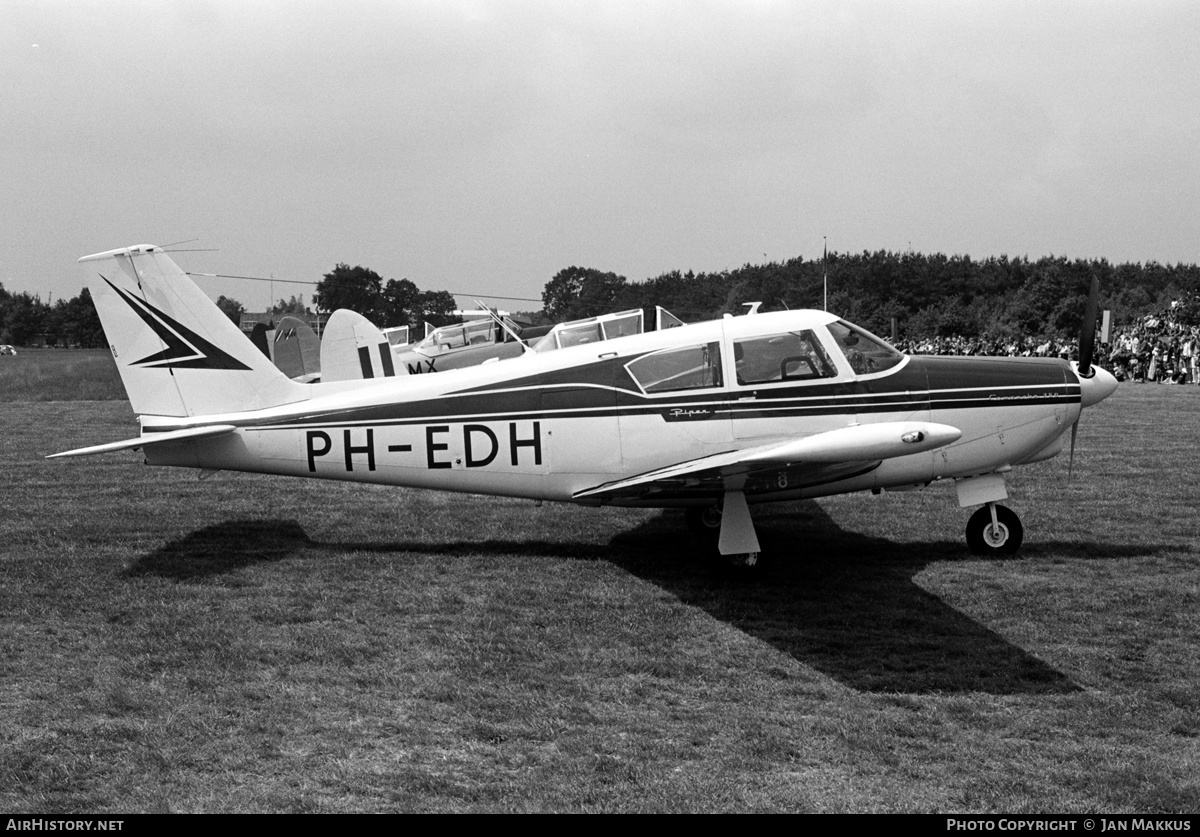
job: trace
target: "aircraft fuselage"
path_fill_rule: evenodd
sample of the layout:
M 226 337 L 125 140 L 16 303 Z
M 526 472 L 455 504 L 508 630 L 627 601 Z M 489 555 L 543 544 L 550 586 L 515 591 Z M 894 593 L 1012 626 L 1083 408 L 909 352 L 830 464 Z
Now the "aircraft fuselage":
M 838 351 L 822 323 L 834 318 L 814 312 L 782 312 L 717 321 L 428 376 L 313 386 L 309 400 L 253 412 L 206 416 L 201 420 L 143 416 L 143 434 L 211 424 L 235 424 L 239 429 L 225 436 L 147 446 L 147 463 L 269 473 L 564 501 L 593 486 L 710 455 L 790 441 L 846 426 L 899 421 L 931 421 L 960 428 L 961 439 L 940 449 L 876 461 L 852 461 L 818 475 L 775 470 L 762 479 L 749 474 L 744 490 L 750 502 L 808 497 L 871 489 L 922 486 L 934 480 L 984 474 L 1055 455 L 1081 408 L 1081 381 L 1067 363 L 1052 359 L 908 357 L 882 372 L 862 372 Z M 744 384 L 738 345 L 771 333 L 791 334 L 803 329 L 824 341 L 824 376 L 806 380 L 764 379 Z M 710 377 L 689 388 L 658 391 L 646 385 L 645 368 L 678 345 L 703 350 Z M 712 502 L 720 493 L 704 483 L 678 486 L 605 501 L 628 505 L 670 506 Z

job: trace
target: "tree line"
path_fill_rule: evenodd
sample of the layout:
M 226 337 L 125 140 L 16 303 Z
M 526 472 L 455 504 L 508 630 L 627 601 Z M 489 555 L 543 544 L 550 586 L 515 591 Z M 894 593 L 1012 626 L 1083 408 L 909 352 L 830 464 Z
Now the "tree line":
M 78 296 L 69 300 L 60 299 L 52 305 L 27 292 L 11 294 L 0 283 L 0 343 L 21 346 L 36 344 L 81 346 L 87 348 L 105 347 L 107 343 L 88 289 L 84 288 Z
M 972 335 L 998 340 L 1028 337 L 1063 338 L 1078 334 L 1092 276 L 1101 279 L 1101 306 L 1112 310 L 1116 325 L 1175 306 L 1174 317 L 1185 325 L 1200 326 L 1200 267 L 1194 264 L 1122 263 L 1048 256 L 1035 259 L 1001 256 L 977 260 L 967 256 L 876 251 L 857 254 L 831 252 L 825 260 L 797 258 L 714 272 L 671 271 L 640 282 L 594 268 L 572 266 L 559 271 L 544 287 L 542 310 L 517 315 L 538 322 L 556 322 L 658 304 L 688 322 L 744 312 L 743 303 L 763 302 L 762 310 L 823 308 L 827 277 L 829 311 L 887 337 L 894 320 L 902 338 L 918 338 Z M 431 323 L 436 326 L 454 322 L 455 298 L 447 291 L 421 290 L 409 279 L 386 279 L 367 267 L 339 264 L 318 283 L 314 301 L 323 312 L 348 307 L 383 327 Z M 27 293 L 10 294 L 0 284 L 0 343 L 96 346 L 107 345 L 88 292 L 50 305 Z M 223 296 L 217 303 L 236 323 L 244 309 L 237 301 Z M 304 312 L 302 296 L 274 305 L 276 314 Z
M 437 327 L 459 321 L 454 312 L 457 306 L 453 295 L 446 291 L 420 290 L 417 285 L 406 278 L 401 280 L 389 279 L 385 282 L 379 274 L 368 268 L 340 263 L 318 283 L 315 300 L 321 309 L 330 312 L 342 308 L 354 311 L 383 328 L 402 326 L 418 327 L 426 321 Z
M 552 321 L 581 318 L 616 310 L 659 304 L 688 322 L 744 312 L 743 303 L 762 302 L 761 311 L 823 307 L 827 277 L 829 311 L 887 337 L 894 319 L 902 338 L 972 335 L 1000 340 L 1034 336 L 1046 338 L 1078 336 L 1092 276 L 1101 282 L 1101 307 L 1111 309 L 1116 324 L 1177 304 L 1176 318 L 1188 325 L 1200 325 L 1200 268 L 1193 264 L 1112 264 L 1105 260 L 1088 260 L 1049 256 L 1036 259 L 1001 256 L 978 260 L 966 256 L 878 251 L 858 254 L 830 253 L 826 260 L 793 259 L 716 272 L 668 272 L 642 282 L 629 282 L 625 277 L 591 268 L 569 267 L 559 272 L 545 287 L 543 315 Z
M 324 313 L 347 307 L 383 327 L 407 325 L 419 327 L 425 320 L 436 326 L 457 322 L 455 298 L 447 291 L 422 291 L 408 279 L 385 281 L 372 269 L 340 263 L 318 283 L 314 302 Z M 0 282 L 0 344 L 63 346 L 90 348 L 106 347 L 107 343 L 88 289 L 84 287 L 78 297 L 49 304 L 29 292 L 9 293 Z M 267 312 L 276 320 L 289 315 L 305 320 L 310 314 L 302 295 L 278 300 Z M 215 303 L 236 325 L 247 310 L 238 300 L 222 295 Z

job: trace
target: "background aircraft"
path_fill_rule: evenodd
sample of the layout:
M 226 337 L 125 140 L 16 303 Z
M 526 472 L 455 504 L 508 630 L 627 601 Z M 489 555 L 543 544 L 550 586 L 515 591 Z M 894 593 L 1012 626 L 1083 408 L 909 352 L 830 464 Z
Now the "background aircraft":
M 608 340 L 652 330 L 675 327 L 684 323 L 662 308 L 657 306 L 647 309 L 635 309 L 547 326 L 535 326 L 495 314 L 490 319 L 445 326 L 435 330 L 418 343 L 403 347 L 395 347 L 399 367 L 411 374 L 445 371 L 478 365 L 488 361 L 521 357 L 530 346 L 534 352 L 545 352 L 571 346 Z
M 403 369 L 397 369 L 393 349 L 384 333 L 364 316 L 348 309 L 340 309 L 333 312 L 326 323 L 320 343 L 320 381 L 326 383 L 388 377 L 407 374 Z
M 555 324 L 544 336 L 532 343 L 534 352 L 542 352 L 618 338 L 646 332 L 682 326 L 684 322 L 660 306 L 635 309 Z
M 158 247 L 143 244 L 84 257 L 92 295 L 142 430 L 138 438 L 56 454 L 64 457 L 142 448 L 148 464 L 327 478 L 572 502 L 689 509 L 689 525 L 717 534 L 719 553 L 752 564 L 759 551 L 750 504 L 861 491 L 912 490 L 938 480 L 954 480 L 960 506 L 980 506 L 967 525 L 967 542 L 975 552 L 1014 552 L 1024 537 L 1017 515 L 998 503 L 1007 497 L 1004 475 L 1013 467 L 1059 454 L 1083 409 L 1115 391 L 1114 377 L 1091 365 L 1098 286 L 1092 287 L 1078 367 L 1059 360 L 905 356 L 872 334 L 823 311 L 791 311 L 723 319 L 529 354 L 519 361 L 484 364 L 440 374 L 299 384 L 277 370 Z
M 417 343 L 396 349 L 396 361 L 399 374 L 423 374 L 479 365 L 487 361 L 518 357 L 526 351 L 524 343 L 526 331 L 542 334 L 546 330 L 520 324 L 506 318 L 504 326 L 490 318 L 439 327 Z
M 278 369 L 290 378 L 303 382 L 319 379 L 321 371 L 320 358 L 320 340 L 314 330 L 304 321 L 292 316 L 284 316 L 276 325 L 270 346 L 272 359 Z

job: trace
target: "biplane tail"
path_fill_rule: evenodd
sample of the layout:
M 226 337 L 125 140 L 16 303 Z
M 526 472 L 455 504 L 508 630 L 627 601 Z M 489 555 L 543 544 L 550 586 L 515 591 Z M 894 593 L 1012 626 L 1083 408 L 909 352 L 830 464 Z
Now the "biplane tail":
M 83 257 L 79 260 L 89 272 L 88 286 L 133 409 L 140 415 L 191 417 L 250 411 L 307 399 L 306 387 L 293 381 L 277 369 L 161 248 L 151 245 L 138 245 Z

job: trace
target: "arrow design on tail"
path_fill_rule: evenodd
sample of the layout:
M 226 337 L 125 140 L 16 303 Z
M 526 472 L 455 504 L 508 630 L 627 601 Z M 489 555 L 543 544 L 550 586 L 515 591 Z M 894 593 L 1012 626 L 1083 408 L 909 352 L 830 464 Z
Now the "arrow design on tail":
M 101 274 L 102 278 L 156 334 L 166 347 L 161 351 L 130 363 L 129 365 L 150 368 L 180 368 L 203 369 L 246 370 L 250 368 L 150 304 L 120 289 Z

